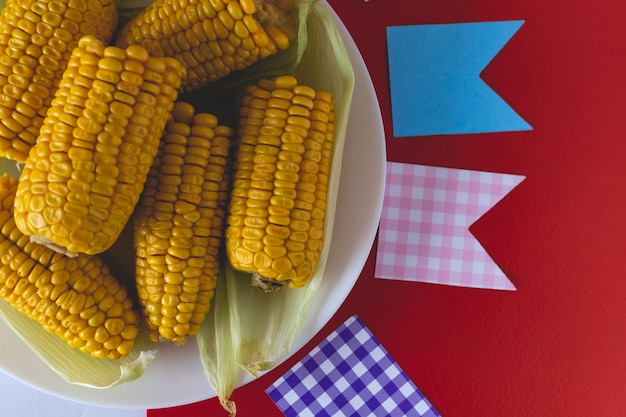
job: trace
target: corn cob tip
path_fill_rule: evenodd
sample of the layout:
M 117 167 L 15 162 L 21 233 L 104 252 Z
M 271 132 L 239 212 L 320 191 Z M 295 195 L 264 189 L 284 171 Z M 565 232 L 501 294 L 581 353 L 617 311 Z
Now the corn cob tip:
M 274 40 L 279 40 L 277 43 L 280 49 L 286 49 L 291 41 L 296 37 L 295 24 L 293 17 L 291 16 L 291 12 L 296 6 L 294 0 L 254 0 L 256 11 L 255 15 L 260 23 L 264 26 Z
M 65 247 L 56 243 L 52 240 L 38 235 L 30 235 L 29 238 L 30 241 L 39 245 L 41 245 L 53 250 L 57 253 L 64 255 L 68 257 L 73 258 L 77 257 L 80 253 L 70 251 Z
M 265 292 L 271 292 L 279 290 L 284 286 L 284 283 L 273 279 L 269 279 L 265 277 L 257 272 L 252 272 L 250 279 L 250 285 L 259 289 Z

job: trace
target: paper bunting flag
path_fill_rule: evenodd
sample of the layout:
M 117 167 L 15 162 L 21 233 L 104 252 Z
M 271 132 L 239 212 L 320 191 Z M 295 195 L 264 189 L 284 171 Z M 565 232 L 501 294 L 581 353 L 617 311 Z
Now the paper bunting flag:
M 393 130 L 396 137 L 531 130 L 530 126 L 480 78 L 480 73 L 522 25 L 523 21 L 503 21 L 428 25 L 392 26 L 387 28 L 388 59 Z
M 352 316 L 316 347 L 298 363 L 271 385 L 266 391 L 275 403 L 287 417 L 371 416 L 376 417 L 396 416 L 411 417 L 436 417 L 440 415 L 357 316 Z
M 387 177 L 377 247 L 375 277 L 380 278 L 504 290 L 516 289 L 469 231 L 470 226 L 523 180 L 522 176 L 390 162 L 387 162 Z

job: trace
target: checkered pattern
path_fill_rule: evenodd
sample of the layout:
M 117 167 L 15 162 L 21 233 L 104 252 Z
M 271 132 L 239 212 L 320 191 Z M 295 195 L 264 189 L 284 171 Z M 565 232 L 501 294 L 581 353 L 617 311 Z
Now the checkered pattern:
M 494 289 L 516 290 L 512 284 L 469 231 L 469 226 L 479 218 L 523 180 L 522 176 L 399 163 L 388 162 L 385 194 L 378 238 L 375 277 L 382 278 Z
M 333 417 L 338 416 L 379 417 L 392 416 L 415 417 L 435 417 L 440 415 L 432 406 L 357 316 L 352 316 L 297 364 L 265 391 L 287 417 Z

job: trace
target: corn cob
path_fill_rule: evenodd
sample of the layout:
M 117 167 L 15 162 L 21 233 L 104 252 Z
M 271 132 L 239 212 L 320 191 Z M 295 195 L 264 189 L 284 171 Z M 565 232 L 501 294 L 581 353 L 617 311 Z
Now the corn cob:
M 33 242 L 17 228 L 13 216 L 13 205 L 18 181 L 4 173 L 0 180 L 0 296 L 16 309 L 42 325 L 44 329 L 59 336 L 71 346 L 98 358 L 117 359 L 126 356 L 133 346 L 140 322 L 139 313 L 134 309 L 125 287 L 114 278 L 100 257 L 81 254 L 73 259 Z
M 190 92 L 226 76 L 232 72 L 246 68 L 280 50 L 287 49 L 291 41 L 295 36 L 295 24 L 290 12 L 295 8 L 294 0 L 156 0 L 137 16 L 121 28 L 116 37 L 116 45 L 123 47 L 132 44 L 138 44 L 145 47 L 156 56 L 168 56 L 177 58 L 187 69 L 186 77 L 183 81 L 182 88 L 184 92 Z
M 230 138 L 234 133 L 231 128 L 219 125 L 216 117 L 207 113 L 196 113 L 192 105 L 179 100 L 175 105 L 172 119 L 168 123 L 160 148 L 150 173 L 137 210 L 133 218 L 136 250 L 136 282 L 138 295 L 152 340 L 169 340 L 177 344 L 184 344 L 188 336 L 196 334 L 210 307 L 217 279 L 224 222 L 223 179 L 230 146 Z
M 39 242 L 48 244 L 63 252 L 95 254 L 102 253 L 114 243 L 128 220 L 136 204 L 157 151 L 159 142 L 177 96 L 183 69 L 175 59 L 150 57 L 145 49 L 139 46 L 129 46 L 126 50 L 111 46 L 106 46 L 91 36 L 85 36 L 74 50 L 37 140 L 21 174 L 15 204 L 15 219 L 20 230 Z
M 248 89 L 241 106 L 231 197 L 225 234 L 227 256 L 233 268 L 250 273 L 269 288 L 285 284 L 294 288 L 303 286 L 312 275 L 319 259 L 323 242 L 327 187 L 333 148 L 335 112 L 335 104 L 330 94 L 297 84 L 297 80 L 291 76 L 280 76 L 273 81 L 263 80 Z
M 0 12 L 0 155 L 23 162 L 28 155 L 29 149 L 33 146 L 46 113 L 72 50 L 83 35 L 92 35 L 107 43 L 111 40 L 117 23 L 117 9 L 114 0 L 8 0 Z

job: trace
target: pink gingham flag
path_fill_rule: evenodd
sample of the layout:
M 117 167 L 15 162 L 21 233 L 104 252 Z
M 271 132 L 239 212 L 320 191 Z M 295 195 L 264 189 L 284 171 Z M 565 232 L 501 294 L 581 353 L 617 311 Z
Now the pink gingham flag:
M 522 181 L 523 176 L 391 162 L 387 162 L 386 186 L 378 239 L 375 277 L 380 278 L 504 290 L 516 290 L 513 285 L 469 231 L 469 227 Z

